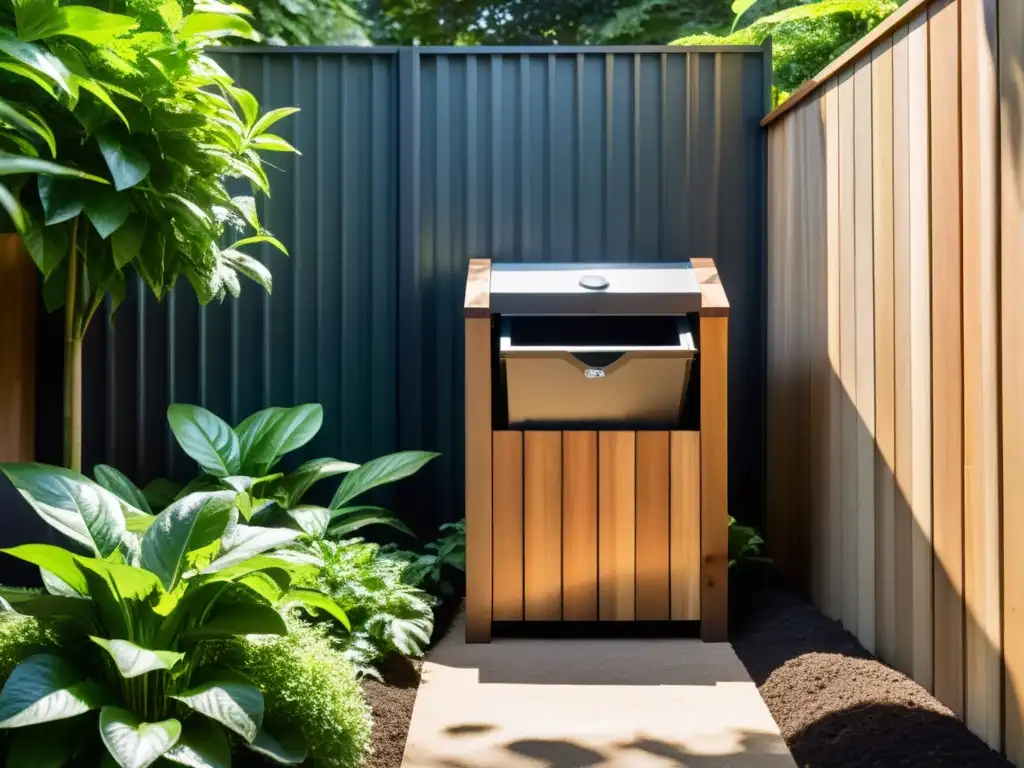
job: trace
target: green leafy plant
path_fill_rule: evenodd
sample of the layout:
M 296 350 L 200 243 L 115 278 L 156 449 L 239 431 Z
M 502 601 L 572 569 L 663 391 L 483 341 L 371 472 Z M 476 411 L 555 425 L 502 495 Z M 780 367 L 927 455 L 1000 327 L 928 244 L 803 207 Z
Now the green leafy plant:
M 249 0 L 248 4 L 253 13 L 253 26 L 264 38 L 267 43 L 276 45 L 368 45 L 369 41 L 364 31 L 362 18 L 354 7 L 343 0 Z
M 250 636 L 212 645 L 210 663 L 227 668 L 245 676 L 264 691 L 265 711 L 264 724 L 274 732 L 301 732 L 309 751 L 309 763 L 319 768 L 350 768 L 361 765 L 370 747 L 371 716 L 353 667 L 325 625 L 309 625 L 290 614 L 286 618 L 289 633 L 284 636 Z
M 409 657 L 423 656 L 433 631 L 433 598 L 404 578 L 411 563 L 401 553 L 388 552 L 375 544 L 356 539 L 338 541 L 322 541 L 315 546 L 324 563 L 317 576 L 317 586 L 336 600 L 351 621 L 351 631 L 342 639 L 346 656 L 354 663 L 360 674 L 380 677 L 373 664 L 393 652 Z
M 736 519 L 729 515 L 728 549 L 729 559 L 729 567 L 731 568 L 743 561 L 760 559 L 761 547 L 765 542 L 753 527 L 738 525 Z
M 346 626 L 349 620 L 334 601 L 317 591 L 299 586 L 320 563 L 313 558 L 280 548 L 294 540 L 298 532 L 250 527 L 238 522 L 240 494 L 230 491 L 191 493 L 154 516 L 125 502 L 101 486 L 72 471 L 35 464 L 7 464 L 0 467 L 41 518 L 72 540 L 85 554 L 46 544 L 28 544 L 2 551 L 40 567 L 45 589 L 0 589 L 7 608 L 27 615 L 62 619 L 91 641 L 86 660 L 48 652 L 36 654 L 18 664 L 0 691 L 0 729 L 33 727 L 14 736 L 7 762 L 51 760 L 57 766 L 98 740 L 120 768 L 144 768 L 162 757 L 178 764 L 208 768 L 230 764 L 229 733 L 250 749 L 283 764 L 299 764 L 307 754 L 297 734 L 269 734 L 263 727 L 264 694 L 250 680 L 203 664 L 203 643 L 254 634 L 287 634 L 281 613 L 297 606 L 327 613 Z
M 112 0 L 104 9 L 54 0 L 0 0 L 0 205 L 6 210 L 43 278 L 43 298 L 50 312 L 63 307 L 65 314 L 65 464 L 78 471 L 81 463 L 81 386 L 82 344 L 86 331 L 106 296 L 112 313 L 126 294 L 126 272 L 133 269 L 160 300 L 183 274 L 202 303 L 240 293 L 239 273 L 271 290 L 271 277 L 265 266 L 241 250 L 250 244 L 265 243 L 285 251 L 284 246 L 259 224 L 253 196 L 230 196 L 225 183 L 231 178 L 246 179 L 257 192 L 270 193 L 259 152 L 295 151 L 269 128 L 297 110 L 285 107 L 260 115 L 257 101 L 202 52 L 206 46 L 227 37 L 258 38 L 239 4 L 200 0 L 186 9 L 175 0 Z M 226 249 L 219 246 L 229 229 L 244 234 Z
M 466 564 L 466 542 L 465 519 L 455 522 L 441 525 L 439 529 L 440 536 L 436 541 L 426 544 L 424 552 L 419 554 L 390 549 L 394 554 L 410 559 L 409 566 L 405 569 L 403 577 L 407 583 L 418 586 L 444 599 L 452 598 L 459 592 L 452 580 L 452 571 L 464 576 Z
M 196 405 L 174 404 L 168 408 L 168 420 L 172 431 L 184 452 L 197 461 L 202 474 L 183 489 L 174 489 L 165 480 L 141 490 L 116 469 L 102 465 L 96 468 L 96 481 L 128 502 L 141 506 L 144 501 L 155 510 L 172 490 L 177 497 L 198 490 L 230 488 L 248 497 L 242 514 L 258 525 L 292 527 L 313 540 L 342 537 L 368 525 L 386 525 L 411 535 L 409 528 L 391 512 L 380 507 L 352 503 L 372 489 L 409 477 L 439 454 L 422 451 L 403 451 L 380 457 L 361 465 L 332 458 L 311 459 L 287 474 L 276 469 L 284 456 L 308 443 L 322 428 L 323 410 L 320 404 L 304 404 L 290 408 L 274 407 L 253 413 L 234 428 L 209 411 Z M 302 502 L 305 495 L 320 480 L 345 475 L 327 508 Z
M 774 80 L 778 100 L 784 100 L 792 90 L 815 75 L 878 24 L 898 7 L 896 0 L 818 0 L 783 9 L 758 18 L 745 27 L 726 35 L 704 33 L 681 38 L 673 42 L 679 45 L 761 45 L 767 38 L 771 37 Z M 733 10 L 741 15 L 753 4 L 746 0 L 735 0 Z

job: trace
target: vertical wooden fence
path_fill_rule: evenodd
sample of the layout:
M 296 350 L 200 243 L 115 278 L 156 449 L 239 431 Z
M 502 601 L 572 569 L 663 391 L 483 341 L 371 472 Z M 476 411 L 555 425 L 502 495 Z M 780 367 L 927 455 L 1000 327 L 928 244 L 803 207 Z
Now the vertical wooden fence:
M 778 564 L 828 615 L 841 622 L 868 648 L 930 689 L 992 747 L 1024 766 L 1024 281 L 1024 4 L 1018 0 L 913 0 L 764 120 L 769 133 L 768 539 Z

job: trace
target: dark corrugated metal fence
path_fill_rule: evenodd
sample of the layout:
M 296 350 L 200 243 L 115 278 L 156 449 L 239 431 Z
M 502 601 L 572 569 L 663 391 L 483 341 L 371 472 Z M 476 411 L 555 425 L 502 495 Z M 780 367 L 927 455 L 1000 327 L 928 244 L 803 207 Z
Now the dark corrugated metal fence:
M 264 223 L 291 248 L 290 259 L 268 248 L 259 254 L 275 275 L 272 297 L 247 284 L 240 299 L 201 309 L 184 283 L 163 306 L 134 289 L 108 329 L 97 323 L 87 342 L 85 462 L 112 462 L 142 481 L 161 474 L 187 478 L 192 464 L 173 444 L 163 418 L 168 402 L 199 402 L 235 423 L 257 408 L 318 400 L 325 406 L 324 429 L 299 458 L 325 454 L 358 461 L 399 448 L 428 447 L 444 454 L 418 484 L 411 516 L 424 528 L 462 516 L 462 332 L 460 310 L 466 263 L 473 257 L 528 261 L 658 261 L 713 256 L 733 302 L 731 341 L 731 488 L 734 514 L 757 521 L 761 510 L 765 359 L 765 141 L 758 123 L 767 109 L 771 59 L 767 48 L 632 48 L 229 49 L 218 55 L 224 67 L 267 108 L 296 104 L 303 112 L 278 126 L 303 155 L 270 157 L 273 200 L 262 202 Z M 59 457 L 59 418 L 40 412 L 40 443 L 47 459 Z

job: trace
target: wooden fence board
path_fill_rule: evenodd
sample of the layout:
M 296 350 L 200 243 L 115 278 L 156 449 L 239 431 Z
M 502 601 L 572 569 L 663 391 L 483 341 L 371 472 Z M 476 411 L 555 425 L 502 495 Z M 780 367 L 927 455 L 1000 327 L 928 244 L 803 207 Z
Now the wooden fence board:
M 493 620 L 498 621 L 518 621 L 523 619 L 523 528 L 524 522 L 523 491 L 523 433 L 519 431 L 498 431 L 493 433 L 493 524 L 494 540 L 502 544 L 493 548 Z
M 597 620 L 597 579 L 598 521 L 597 478 L 597 433 L 590 431 L 563 432 L 563 529 L 562 533 L 563 551 L 563 620 Z
M 670 469 L 670 579 L 670 611 L 672 620 L 696 620 L 700 619 L 701 567 L 700 534 L 700 433 L 692 431 L 671 432 L 670 441 L 671 464 Z
M 34 460 L 35 394 L 35 347 L 36 271 L 18 236 L 11 234 L 0 234 L 0 327 L 2 335 L 0 345 L 0 461 L 11 462 Z
M 1024 302 L 1019 299 L 1024 279 L 1024 167 L 1024 52 L 1024 4 L 1017 0 L 1000 0 L 998 7 L 999 102 L 1001 107 L 999 160 L 1000 174 L 1000 243 L 1002 435 L 1003 586 L 1003 641 L 1005 672 L 1005 750 L 1011 761 L 1024 766 L 1024 558 L 1020 550 L 1024 537 L 1024 428 L 1024 345 Z
M 561 563 L 562 488 L 561 433 L 554 431 L 526 431 L 524 439 L 524 620 L 561 620 L 562 599 Z
M 928 86 L 930 94 L 931 203 L 932 325 L 932 410 L 934 593 L 934 695 L 963 717 L 963 466 L 962 443 L 963 418 L 962 393 L 962 265 L 960 221 L 959 91 L 959 4 L 954 0 L 940 0 L 929 7 L 929 51 Z
M 998 100 L 996 68 L 987 42 L 996 36 L 996 0 L 961 2 L 962 105 L 961 116 L 963 201 L 964 445 L 964 506 L 965 686 L 965 720 L 969 728 L 996 750 L 1002 747 L 1000 557 L 998 329 L 998 282 L 997 141 Z
M 634 620 L 635 613 L 635 432 L 599 432 L 598 462 L 599 490 L 598 494 L 599 514 L 599 620 Z
M 669 433 L 660 431 L 643 431 L 637 433 L 636 442 L 636 620 L 668 620 L 670 615 L 669 574 L 670 529 L 669 524 L 669 469 L 670 465 L 669 444 Z
M 893 217 L 893 73 L 891 40 L 885 40 L 874 51 L 871 64 L 872 84 L 872 186 L 873 208 L 875 393 L 874 501 L 876 514 L 875 547 L 877 568 L 875 588 L 877 652 L 885 658 L 892 658 L 895 645 L 896 606 L 895 551 L 895 405 Z

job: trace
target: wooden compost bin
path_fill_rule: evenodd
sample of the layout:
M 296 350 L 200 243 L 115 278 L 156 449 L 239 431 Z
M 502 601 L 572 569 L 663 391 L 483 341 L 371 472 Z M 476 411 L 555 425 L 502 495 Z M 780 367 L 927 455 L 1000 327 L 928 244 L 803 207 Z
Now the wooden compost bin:
M 691 260 L 700 293 L 700 311 L 689 318 L 700 341 L 694 379 L 699 377 L 697 415 L 681 429 L 593 430 L 512 430 L 496 419 L 492 380 L 496 371 L 495 332 L 501 317 L 491 310 L 491 260 L 477 259 L 470 261 L 465 301 L 467 592 L 466 642 L 490 642 L 494 622 L 652 622 L 699 621 L 703 641 L 727 640 L 728 503 L 727 496 L 727 357 L 729 304 L 712 259 Z

